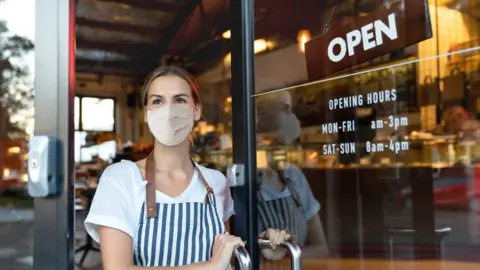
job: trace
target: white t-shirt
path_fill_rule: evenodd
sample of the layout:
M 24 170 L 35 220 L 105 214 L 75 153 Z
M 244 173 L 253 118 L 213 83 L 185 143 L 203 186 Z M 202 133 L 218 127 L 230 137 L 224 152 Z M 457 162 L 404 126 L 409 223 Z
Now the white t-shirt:
M 146 185 L 147 181 L 143 179 L 139 170 L 136 164 L 130 161 L 122 160 L 121 162 L 108 166 L 103 173 L 101 177 L 89 212 L 85 222 L 86 231 L 96 242 L 100 242 L 97 229 L 99 225 L 114 228 L 126 233 L 133 239 L 139 223 L 142 205 L 145 201 Z M 219 217 L 222 217 L 224 222 L 230 218 L 234 211 L 234 206 L 226 178 L 222 173 L 216 170 L 206 168 L 197 164 L 197 168 L 201 171 L 205 179 L 214 191 L 216 202 L 216 207 Z M 170 197 L 156 190 L 156 199 L 157 203 L 167 203 L 204 202 L 207 191 L 196 171 L 190 183 L 183 193 L 177 197 Z

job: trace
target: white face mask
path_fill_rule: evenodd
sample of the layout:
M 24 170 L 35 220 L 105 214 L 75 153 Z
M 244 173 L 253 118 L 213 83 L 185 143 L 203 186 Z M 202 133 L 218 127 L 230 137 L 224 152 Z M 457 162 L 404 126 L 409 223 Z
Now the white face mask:
M 284 144 L 289 144 L 296 140 L 300 136 L 301 130 L 300 122 L 299 121 L 295 114 L 291 113 L 287 113 L 289 114 L 281 114 L 279 118 L 278 134 L 277 137 L 278 141 L 279 141 Z
M 169 146 L 175 146 L 185 141 L 192 130 L 194 125 L 194 108 L 175 105 L 165 105 L 157 109 L 147 111 L 147 116 L 148 126 L 155 139 L 162 144 Z

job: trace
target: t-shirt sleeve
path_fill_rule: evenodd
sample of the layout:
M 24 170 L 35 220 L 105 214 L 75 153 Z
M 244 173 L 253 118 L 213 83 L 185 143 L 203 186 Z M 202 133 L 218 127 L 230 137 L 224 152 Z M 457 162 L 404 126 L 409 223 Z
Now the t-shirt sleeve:
M 224 222 L 228 220 L 234 213 L 234 202 L 231 194 L 230 188 L 226 182 L 225 189 L 224 207 L 223 220 Z
M 313 216 L 319 212 L 321 207 L 319 202 L 317 201 L 312 192 L 308 181 L 303 173 L 299 167 L 293 167 L 291 171 L 292 175 L 292 179 L 296 182 L 301 203 L 304 217 L 306 220 L 310 220 Z
M 98 228 L 100 226 L 105 226 L 119 230 L 134 238 L 136 224 L 131 211 L 133 202 L 131 201 L 132 196 L 128 196 L 125 187 L 116 180 L 102 176 L 98 186 L 90 209 L 85 222 L 85 227 L 87 232 L 95 241 L 99 243 Z

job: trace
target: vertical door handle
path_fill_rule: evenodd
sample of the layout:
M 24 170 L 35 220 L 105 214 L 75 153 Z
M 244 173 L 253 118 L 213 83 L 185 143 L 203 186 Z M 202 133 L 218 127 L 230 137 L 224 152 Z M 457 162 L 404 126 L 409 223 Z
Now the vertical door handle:
M 289 251 L 291 258 L 291 269 L 294 270 L 302 270 L 301 255 L 301 250 L 299 246 L 292 240 L 286 240 L 282 246 L 284 247 Z M 270 241 L 266 239 L 258 239 L 259 248 L 263 249 L 270 248 Z
M 240 268 L 240 270 L 250 270 L 252 269 L 251 260 L 247 250 L 244 247 L 240 246 L 234 250 L 234 254 L 239 264 Z

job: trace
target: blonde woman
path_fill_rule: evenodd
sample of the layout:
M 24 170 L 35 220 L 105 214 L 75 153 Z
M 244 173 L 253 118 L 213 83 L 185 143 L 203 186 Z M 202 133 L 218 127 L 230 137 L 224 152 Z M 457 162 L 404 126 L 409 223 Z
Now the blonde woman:
M 109 270 L 131 270 L 146 267 L 153 269 L 175 268 L 188 269 L 225 269 L 229 267 L 234 247 L 245 245 L 241 239 L 228 233 L 228 221 L 234 211 L 233 202 L 225 177 L 218 171 L 206 168 L 193 162 L 190 157 L 190 143 L 188 138 L 196 121 L 201 120 L 202 110 L 197 82 L 184 70 L 173 66 L 163 66 L 154 70 L 147 79 L 143 91 L 142 99 L 145 113 L 145 120 L 155 140 L 153 152 L 146 158 L 135 163 L 125 160 L 107 167 L 102 176 L 91 207 L 85 223 L 87 232 L 100 244 L 104 269 Z M 277 236 L 283 233 L 271 230 L 268 234 L 273 244 L 278 244 L 284 240 Z

